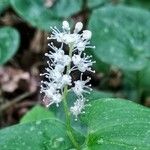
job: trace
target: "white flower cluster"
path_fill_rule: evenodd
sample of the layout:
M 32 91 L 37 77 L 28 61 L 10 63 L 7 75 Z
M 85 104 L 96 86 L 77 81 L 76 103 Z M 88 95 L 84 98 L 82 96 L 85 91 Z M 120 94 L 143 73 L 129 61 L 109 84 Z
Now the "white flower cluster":
M 44 101 L 47 107 L 55 103 L 57 107 L 59 104 L 63 99 L 63 95 L 64 89 L 66 86 L 70 86 L 73 91 L 77 96 L 78 97 L 76 101 L 72 107 L 70 109 L 71 113 L 77 118 L 79 114 L 84 112 L 85 104 L 86 99 L 83 97 L 83 93 L 89 93 L 89 91 L 91 91 L 90 85 L 86 85 L 90 80 L 89 76 L 85 82 L 82 78 L 82 76 L 85 71 L 89 71 L 94 72 L 91 68 L 92 64 L 96 62 L 95 61 L 91 61 L 91 56 L 87 56 L 83 51 L 87 48 L 95 48 L 94 46 L 90 46 L 90 40 L 92 35 L 91 31 L 87 30 L 83 30 L 81 34 L 79 33 L 83 29 L 83 25 L 81 22 L 77 22 L 74 29 L 73 33 L 71 33 L 69 24 L 67 21 L 63 21 L 62 26 L 62 31 L 58 30 L 57 27 L 51 28 L 52 29 L 52 33 L 51 37 L 48 37 L 49 40 L 53 39 L 62 44 L 59 48 L 55 46 L 53 42 L 49 43 L 48 46 L 53 50 L 48 53 L 44 55 L 47 56 L 49 61 L 47 61 L 48 67 L 46 68 L 46 72 L 40 75 L 45 77 L 47 81 L 41 81 L 42 85 L 41 86 L 41 93 L 44 93 Z M 74 84 L 73 82 L 70 73 L 76 70 L 80 70 L 81 74 L 80 80 L 74 81 Z M 69 55 L 65 54 L 63 47 L 64 47 L 64 44 L 69 46 Z M 73 65 L 74 66 L 70 67 L 72 63 Z

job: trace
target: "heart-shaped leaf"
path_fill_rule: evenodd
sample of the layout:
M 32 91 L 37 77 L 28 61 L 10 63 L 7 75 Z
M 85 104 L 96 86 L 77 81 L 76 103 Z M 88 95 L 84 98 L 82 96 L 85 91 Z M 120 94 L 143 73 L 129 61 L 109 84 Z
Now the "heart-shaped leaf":
M 124 3 L 129 5 L 138 6 L 136 7 L 141 7 L 145 8 L 150 9 L 150 1 L 148 0 L 125 0 Z
M 104 150 L 108 149 L 115 150 L 148 150 L 150 149 L 150 145 L 149 141 L 150 137 L 150 110 L 127 100 L 107 98 L 105 99 L 100 99 L 96 101 L 91 101 L 91 106 L 86 109 L 85 112 L 86 112 L 82 119 L 87 125 L 88 127 L 88 136 L 86 142 L 86 147 L 91 150 L 95 150 L 99 149 Z
M 96 44 L 96 49 L 91 51 L 100 59 L 100 60 L 108 64 L 120 67 L 121 69 L 135 71 L 140 70 L 145 67 L 146 63 L 147 65 L 148 58 L 150 55 L 150 29 L 149 31 L 150 23 L 150 13 L 147 11 L 142 9 L 126 7 L 124 6 L 108 6 L 103 8 L 95 10 L 91 17 L 90 21 L 89 26 L 93 33 L 93 42 L 95 46 Z
M 110 2 L 110 0 L 87 0 L 88 7 L 93 8 L 93 7 L 97 7 L 106 3 Z
M 12 58 L 18 49 L 20 41 L 20 37 L 18 32 L 16 32 L 18 31 L 10 27 L 2 27 L 4 28 L 0 28 L 0 64 L 4 64 L 6 62 L 11 58 Z
M 27 114 L 25 114 L 21 120 L 21 123 L 31 122 L 40 120 L 44 119 L 53 118 L 54 116 L 54 114 L 52 112 L 48 111 L 49 110 L 39 105 L 38 105 L 34 107 L 29 111 L 28 110 Z
M 68 137 L 66 131 L 66 127 L 59 121 L 54 119 L 50 119 L 48 120 L 39 120 L 39 121 L 22 124 L 9 127 L 0 131 L 0 149 L 3 150 L 59 150 L 57 149 L 62 150 L 74 148 L 74 147 Z M 82 141 L 79 134 L 78 136 L 78 140 L 81 141 Z
M 65 18 L 69 17 L 80 10 L 81 6 L 81 0 L 56 0 L 52 6 L 49 6 L 47 1 L 41 0 L 11 0 L 11 3 L 16 12 L 24 19 L 30 23 L 32 25 L 41 29 L 43 29 L 49 31 L 50 26 L 56 26 L 65 16 Z M 50 2 L 53 3 L 53 1 Z

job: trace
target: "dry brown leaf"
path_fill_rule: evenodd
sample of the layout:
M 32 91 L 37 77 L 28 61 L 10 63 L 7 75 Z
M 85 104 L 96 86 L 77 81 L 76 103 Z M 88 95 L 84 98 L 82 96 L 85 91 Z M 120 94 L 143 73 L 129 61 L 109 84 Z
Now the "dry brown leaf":
M 24 84 L 24 88 L 25 87 L 30 91 L 35 92 L 37 88 L 36 81 L 34 81 L 34 78 L 28 73 L 30 72 L 26 72 L 20 69 L 18 69 L 10 67 L 6 67 L 4 68 L 0 68 L 0 83 L 2 91 L 11 93 L 15 91 L 16 89 L 21 88 L 23 87 L 19 87 L 21 82 L 25 83 Z

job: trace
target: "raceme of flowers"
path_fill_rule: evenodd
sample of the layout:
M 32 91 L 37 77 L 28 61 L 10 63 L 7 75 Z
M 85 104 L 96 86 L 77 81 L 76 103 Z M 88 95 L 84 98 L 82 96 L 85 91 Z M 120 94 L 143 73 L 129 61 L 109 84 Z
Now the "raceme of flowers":
M 53 42 L 49 43 L 48 46 L 53 50 L 46 53 L 45 52 L 45 56 L 48 57 L 48 62 L 47 60 L 48 67 L 45 68 L 45 73 L 39 75 L 46 77 L 46 81 L 41 81 L 41 93 L 44 93 L 44 97 L 43 101 L 44 101 L 47 107 L 55 103 L 58 108 L 60 102 L 64 100 L 63 99 L 64 89 L 69 86 L 76 95 L 77 99 L 74 103 L 74 105 L 70 108 L 70 112 L 75 116 L 76 120 L 79 114 L 84 113 L 84 109 L 86 105 L 85 102 L 88 100 L 84 98 L 83 94 L 86 93 L 90 93 L 91 89 L 89 84 L 88 84 L 90 80 L 90 76 L 85 80 L 82 79 L 83 74 L 85 71 L 89 71 L 94 72 L 91 67 L 93 63 L 95 63 L 96 62 L 91 60 L 91 56 L 86 55 L 86 53 L 84 52 L 86 48 L 94 48 L 96 47 L 90 45 L 90 40 L 92 35 L 91 31 L 87 30 L 82 31 L 83 27 L 83 25 L 81 22 L 77 22 L 74 29 L 73 33 L 71 33 L 69 24 L 67 21 L 63 21 L 62 26 L 62 31 L 58 30 L 57 26 L 52 28 L 52 32 L 51 36 L 46 39 L 51 40 L 55 40 L 59 43 L 61 43 L 60 47 L 55 46 Z M 71 75 L 71 73 L 76 70 L 81 71 L 81 75 L 79 80 L 73 82 Z M 69 54 L 65 54 L 64 47 L 64 45 L 68 45 L 69 49 Z

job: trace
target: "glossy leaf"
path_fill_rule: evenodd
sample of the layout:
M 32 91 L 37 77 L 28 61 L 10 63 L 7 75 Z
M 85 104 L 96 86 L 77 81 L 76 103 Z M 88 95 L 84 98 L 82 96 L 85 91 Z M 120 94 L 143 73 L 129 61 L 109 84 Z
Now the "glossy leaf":
M 13 57 L 16 52 L 18 49 L 20 41 L 20 37 L 18 32 L 16 31 L 18 30 L 16 30 L 11 27 L 2 27 L 4 28 L 0 28 L 0 64 L 3 64 Z
M 28 110 L 27 114 L 25 114 L 21 120 L 21 123 L 31 122 L 41 120 L 50 118 L 54 117 L 54 114 L 52 112 L 48 111 L 49 110 L 39 105 L 38 105 L 34 107 L 29 111 Z
M 147 65 L 148 58 L 150 55 L 150 50 L 149 52 L 150 44 L 150 30 L 148 30 L 150 25 L 150 13 L 147 11 L 142 9 L 126 7 L 124 6 L 108 6 L 103 8 L 95 10 L 91 17 L 90 21 L 89 26 L 93 33 L 93 44 L 96 45 L 96 49 L 92 52 L 97 56 L 97 58 L 105 63 L 115 66 L 125 70 L 130 70 L 135 71 L 140 70 L 145 67 L 146 63 Z
M 11 0 L 11 3 L 14 9 L 21 17 L 27 21 L 32 25 L 41 29 L 43 29 L 49 31 L 51 25 L 52 26 L 56 26 L 64 18 L 70 17 L 70 15 L 72 15 L 80 10 L 81 6 L 81 1 L 79 0 L 56 0 L 52 6 L 50 8 L 46 6 L 46 1 L 42 0 L 33 0 L 35 1 L 27 0 Z
M 148 0 L 124 0 L 125 2 L 125 4 L 132 5 L 137 7 L 141 7 L 145 8 L 150 9 L 150 1 Z
M 43 120 L 30 123 L 21 124 L 6 128 L 0 131 L 0 149 L 3 150 L 50 150 L 61 150 L 74 148 L 68 137 L 66 133 L 66 127 L 60 121 L 52 119 L 48 119 L 50 120 Z M 79 141 L 80 140 L 80 136 L 78 136 Z
M 149 141 L 150 137 L 150 110 L 127 100 L 119 99 L 105 98 L 107 99 L 100 99 L 96 101 L 92 101 L 90 107 L 89 107 L 85 110 L 86 112 L 84 116 L 82 116 L 82 120 L 87 124 L 88 128 L 88 135 L 85 146 L 86 148 L 91 150 L 95 150 L 99 149 L 104 150 L 108 149 L 115 150 L 148 150 L 150 149 L 150 145 Z
M 87 0 L 88 7 L 92 8 L 101 6 L 102 5 L 106 3 L 110 2 L 110 0 Z

